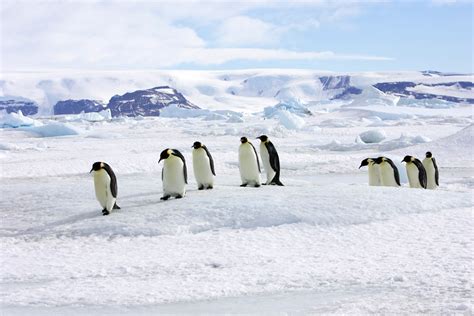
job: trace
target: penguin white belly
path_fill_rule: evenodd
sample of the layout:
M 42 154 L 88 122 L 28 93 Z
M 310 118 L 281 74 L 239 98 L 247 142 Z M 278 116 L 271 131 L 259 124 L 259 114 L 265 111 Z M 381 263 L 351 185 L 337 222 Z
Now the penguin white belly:
M 406 169 L 410 187 L 413 188 L 422 188 L 419 181 L 419 171 L 415 164 L 413 163 L 407 163 L 406 165 Z
M 110 188 L 110 184 L 111 180 L 109 176 L 105 170 L 101 169 L 102 170 L 94 171 L 94 181 L 95 191 L 96 197 L 102 207 L 106 209 L 110 212 L 112 211 L 114 205 L 116 200 L 113 196 Z
M 272 168 L 270 162 L 270 157 L 267 149 L 264 143 L 260 143 L 260 153 L 262 162 L 266 175 L 267 179 L 266 183 L 268 186 L 273 179 L 276 173 Z
M 372 163 L 369 163 L 368 167 L 369 183 L 370 186 L 381 186 L 381 183 L 380 166 L 376 164 Z
M 183 169 L 184 165 L 181 159 L 172 155 L 164 161 L 163 174 L 163 187 L 164 195 L 173 195 L 171 196 L 179 195 L 184 196 L 185 192 L 185 186 L 184 173 Z
M 239 149 L 239 167 L 242 183 L 247 183 L 260 184 L 260 177 L 258 168 L 257 159 L 254 150 L 252 146 L 248 144 L 242 144 Z
M 386 162 L 382 162 L 380 165 L 381 185 L 384 186 L 393 186 L 398 187 L 398 185 L 395 179 L 394 172 L 393 168 Z
M 214 180 L 212 172 L 210 165 L 210 161 L 205 150 L 201 148 L 193 150 L 192 154 L 193 158 L 193 167 L 194 173 L 198 186 L 202 185 L 206 187 L 213 186 L 213 180 Z
M 427 179 L 427 189 L 436 189 L 437 187 L 437 185 L 435 179 L 435 169 L 431 159 L 425 158 L 422 163 L 426 171 Z

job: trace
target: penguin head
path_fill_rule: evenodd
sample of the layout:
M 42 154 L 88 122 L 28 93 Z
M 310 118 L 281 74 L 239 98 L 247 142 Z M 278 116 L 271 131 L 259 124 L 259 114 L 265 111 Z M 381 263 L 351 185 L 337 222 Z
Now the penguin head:
M 387 158 L 382 156 L 377 158 L 374 160 L 375 165 L 376 164 L 380 164 L 385 161 L 386 161 Z
M 197 141 L 195 142 L 194 143 L 192 147 L 195 149 L 198 149 L 202 147 L 202 143 Z
M 268 136 L 264 135 L 262 135 L 256 138 L 261 140 L 261 142 L 265 142 L 268 141 Z
M 94 162 L 90 171 L 90 173 L 93 171 L 98 171 L 104 167 L 104 163 L 102 162 L 95 162 L 95 164 Z
M 403 162 L 409 163 L 414 161 L 414 157 L 412 156 L 406 155 L 402 161 Z
M 374 163 L 374 159 L 370 158 L 367 158 L 361 161 L 361 166 L 360 164 L 359 169 L 364 166 L 368 166 L 370 162 L 371 163 L 373 164 Z
M 245 137 L 241 137 L 240 142 L 241 140 L 242 145 L 243 144 L 248 142 L 248 139 Z
M 426 158 L 432 158 L 432 153 L 428 151 L 427 153 L 426 151 Z
M 160 158 L 158 162 L 159 163 L 160 163 L 162 159 L 163 160 L 167 159 L 172 153 L 172 149 L 166 148 L 168 149 L 163 150 L 160 155 Z

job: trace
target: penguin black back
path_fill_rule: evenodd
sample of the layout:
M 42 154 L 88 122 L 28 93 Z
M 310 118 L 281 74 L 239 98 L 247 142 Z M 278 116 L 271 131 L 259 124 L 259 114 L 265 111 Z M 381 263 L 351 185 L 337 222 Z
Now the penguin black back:
M 210 164 L 211 171 L 214 176 L 216 175 L 214 168 L 214 162 L 212 156 L 206 146 L 201 143 L 202 142 L 196 141 L 193 145 L 192 147 L 195 149 L 199 149 L 200 148 L 204 149 L 209 160 Z
M 431 158 L 432 163 L 435 170 L 435 182 L 438 187 L 439 185 L 439 173 L 436 161 L 434 157 L 432 157 L 432 153 L 428 151 L 427 153 L 426 151 L 426 158 Z

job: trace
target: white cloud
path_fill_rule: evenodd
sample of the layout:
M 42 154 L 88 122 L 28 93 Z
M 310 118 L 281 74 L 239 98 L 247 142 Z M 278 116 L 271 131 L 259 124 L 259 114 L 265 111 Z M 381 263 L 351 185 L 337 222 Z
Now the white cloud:
M 183 64 L 210 65 L 217 65 L 236 60 L 308 60 L 331 59 L 374 60 L 387 60 L 376 56 L 343 55 L 330 52 L 300 52 L 283 49 L 269 49 L 264 46 L 278 43 L 282 34 L 309 28 L 318 28 L 319 22 L 316 18 L 297 23 L 287 23 L 283 25 L 277 25 L 246 16 L 245 12 L 251 9 L 266 6 L 284 8 L 288 4 L 279 1 L 259 2 L 180 1 L 176 2 L 148 1 L 98 1 L 94 0 L 74 1 L 41 1 L 2 0 L 0 11 L 1 27 L 1 59 L 6 70 L 25 69 L 78 68 L 101 69 L 131 69 L 173 67 Z M 204 34 L 197 31 L 201 27 L 223 24 L 220 30 L 215 33 Z M 303 3 L 298 5 L 326 6 L 325 1 L 314 3 Z M 212 34 L 217 35 L 218 48 L 211 44 Z
M 278 40 L 282 30 L 275 25 L 257 19 L 244 16 L 235 16 L 224 21 L 218 28 L 216 34 L 218 43 L 223 46 L 232 46 L 251 45 L 262 46 L 262 45 L 274 43 Z

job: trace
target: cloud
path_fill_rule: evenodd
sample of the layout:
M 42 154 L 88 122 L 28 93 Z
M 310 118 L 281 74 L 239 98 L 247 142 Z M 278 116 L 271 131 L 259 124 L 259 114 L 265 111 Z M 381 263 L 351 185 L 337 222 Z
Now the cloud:
M 219 45 L 224 46 L 232 46 L 253 45 L 260 46 L 277 42 L 282 32 L 282 29 L 270 23 L 267 23 L 261 20 L 245 16 L 236 16 L 226 20 L 221 24 L 220 24 L 216 33 L 216 40 Z
M 207 65 L 216 65 L 225 63 L 234 60 L 252 60 L 259 61 L 268 60 L 272 61 L 279 60 L 353 60 L 376 61 L 387 61 L 392 60 L 392 58 L 376 56 L 364 55 L 337 54 L 329 51 L 321 52 L 302 52 L 280 49 L 241 48 L 216 48 L 212 49 L 203 49 L 191 50 L 186 53 L 192 55 L 196 63 Z
M 90 0 L 42 1 L 2 0 L 0 15 L 2 21 L 1 36 L 1 59 L 5 70 L 22 70 L 63 68 L 118 69 L 170 68 L 185 64 L 196 65 L 219 65 L 238 60 L 261 61 L 274 60 L 389 60 L 385 57 L 358 55 L 347 55 L 330 52 L 299 51 L 286 49 L 278 45 L 282 35 L 319 27 L 319 19 L 306 19 L 300 23 L 283 23 L 279 25 L 245 15 L 250 10 L 263 7 L 283 12 L 290 5 L 280 1 L 246 1 L 240 2 L 228 1 L 208 1 L 204 4 L 198 1 L 179 1 L 175 2 L 149 1 Z M 317 6 L 338 8 L 343 4 L 335 5 L 331 2 L 318 1 L 297 3 L 296 6 Z M 203 32 L 204 28 L 211 28 L 211 32 Z M 332 9 L 333 13 L 341 15 Z

